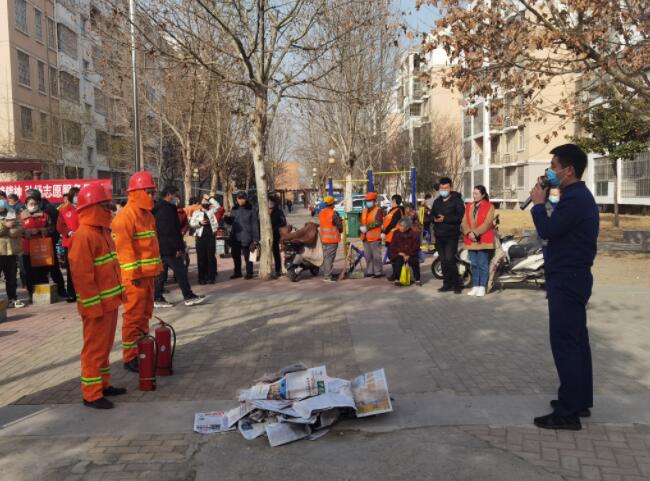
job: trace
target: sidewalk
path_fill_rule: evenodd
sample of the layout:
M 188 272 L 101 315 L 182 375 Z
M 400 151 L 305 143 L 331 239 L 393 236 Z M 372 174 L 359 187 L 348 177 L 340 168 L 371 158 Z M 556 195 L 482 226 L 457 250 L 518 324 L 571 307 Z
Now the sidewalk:
M 188 308 L 183 305 L 155 312 L 177 328 L 179 339 L 173 377 L 160 378 L 157 392 L 138 392 L 136 376 L 122 369 L 117 343 L 111 357 L 115 384 L 130 389 L 111 412 L 95 412 L 80 405 L 79 384 L 80 323 L 74 306 L 61 303 L 38 311 L 33 307 L 10 312 L 9 322 L 0 324 L 0 437 L 0 480 L 174 480 L 251 479 L 348 480 L 418 479 L 438 480 L 587 480 L 634 481 L 650 479 L 650 329 L 645 312 L 648 287 L 630 279 L 626 285 L 598 280 L 588 311 L 594 359 L 596 401 L 593 417 L 585 421 L 583 432 L 541 431 L 531 425 L 532 417 L 546 413 L 558 384 L 548 344 L 546 304 L 542 290 L 508 290 L 478 299 L 437 293 L 428 264 L 423 269 L 424 287 L 396 288 L 384 280 L 364 279 L 328 284 L 307 275 L 295 284 L 284 278 L 271 282 L 229 280 L 232 261 L 219 259 L 219 278 L 216 286 L 196 286 L 196 292 L 211 295 L 207 304 Z M 264 373 L 295 361 L 326 365 L 331 375 L 348 378 L 375 368 L 385 367 L 396 411 L 386 416 L 342 422 L 323 439 L 272 449 L 263 438 L 247 444 L 237 433 L 203 436 L 191 433 L 193 412 L 235 406 L 236 392 Z M 305 219 L 304 210 L 289 220 L 299 227 Z M 176 286 L 171 285 L 170 301 L 181 299 Z

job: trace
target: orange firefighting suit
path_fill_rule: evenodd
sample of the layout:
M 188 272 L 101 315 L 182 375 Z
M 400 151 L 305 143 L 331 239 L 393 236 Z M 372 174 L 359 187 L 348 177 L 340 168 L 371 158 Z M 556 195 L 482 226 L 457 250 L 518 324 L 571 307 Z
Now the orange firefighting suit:
M 91 402 L 103 397 L 102 390 L 109 387 L 110 373 L 109 355 L 114 341 L 118 315 L 118 308 L 123 300 L 123 292 L 114 244 L 109 230 L 113 214 L 96 204 L 79 211 L 79 227 L 72 237 L 69 252 L 69 260 L 77 297 L 77 306 L 83 322 L 83 348 L 81 354 L 81 384 L 83 400 Z
M 125 289 L 126 299 L 124 303 L 122 333 L 123 362 L 129 362 L 137 356 L 137 339 L 145 332 L 149 332 L 149 321 L 153 312 L 155 279 L 162 269 L 155 219 L 151 211 L 153 207 L 153 199 L 143 190 L 129 192 L 127 205 L 117 213 L 112 223 L 112 227 L 121 274 Z

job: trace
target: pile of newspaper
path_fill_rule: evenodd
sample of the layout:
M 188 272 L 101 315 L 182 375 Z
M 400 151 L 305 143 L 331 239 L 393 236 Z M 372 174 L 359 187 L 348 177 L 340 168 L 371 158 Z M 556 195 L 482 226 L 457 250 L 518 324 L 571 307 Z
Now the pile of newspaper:
M 239 406 L 227 411 L 218 411 L 195 414 L 194 431 L 201 433 L 214 433 L 238 430 L 245 439 L 250 440 L 266 435 L 272 447 L 278 446 L 302 439 L 315 440 L 323 436 L 340 417 L 352 415 L 359 418 L 393 411 L 385 373 L 382 368 L 362 375 L 351 381 L 327 376 L 326 366 L 308 368 L 300 363 L 285 368 L 276 374 L 266 376 L 253 386 L 239 392 Z

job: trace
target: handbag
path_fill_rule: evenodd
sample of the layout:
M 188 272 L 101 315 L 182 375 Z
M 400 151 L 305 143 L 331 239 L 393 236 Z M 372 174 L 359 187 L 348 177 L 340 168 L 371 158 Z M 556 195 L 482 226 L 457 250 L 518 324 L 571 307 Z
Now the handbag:
M 54 256 L 54 252 L 51 238 L 47 237 L 37 237 L 29 240 L 30 260 L 31 267 L 38 267 L 53 266 L 55 261 Z
M 402 286 L 409 286 L 411 283 L 411 271 L 410 266 L 406 265 L 405 263 L 402 267 L 399 281 Z

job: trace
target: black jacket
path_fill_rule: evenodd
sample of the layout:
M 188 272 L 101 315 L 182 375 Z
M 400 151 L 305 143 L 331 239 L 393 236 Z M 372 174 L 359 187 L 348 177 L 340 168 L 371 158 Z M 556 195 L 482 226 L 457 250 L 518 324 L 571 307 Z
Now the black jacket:
M 444 219 L 442 223 L 433 222 L 435 238 L 448 238 L 459 237 L 461 232 L 460 228 L 465 211 L 465 204 L 461 195 L 457 192 L 451 192 L 446 202 L 441 195 L 434 202 L 432 208 L 432 216 L 435 220 L 436 215 L 443 215 Z
M 273 236 L 279 238 L 279 228 L 287 225 L 286 217 L 282 209 L 278 205 L 274 205 L 270 211 L 271 224 L 273 233 Z
M 153 212 L 155 217 L 161 256 L 175 256 L 178 251 L 183 251 L 185 248 L 180 222 L 178 216 L 177 208 L 175 205 L 163 200 L 159 200 L 154 207 Z
M 243 206 L 236 205 L 232 210 L 229 216 L 224 217 L 225 222 L 232 225 L 230 236 L 231 241 L 239 242 L 244 246 L 250 245 L 253 241 L 260 242 L 259 217 L 255 208 L 249 202 Z

